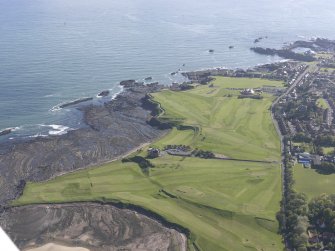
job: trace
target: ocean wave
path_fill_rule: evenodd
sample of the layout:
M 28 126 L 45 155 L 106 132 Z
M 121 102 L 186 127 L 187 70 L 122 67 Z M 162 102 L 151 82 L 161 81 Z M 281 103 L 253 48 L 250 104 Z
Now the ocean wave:
M 121 93 L 124 91 L 124 87 L 122 86 L 120 86 L 120 91 L 117 92 L 113 94 L 111 98 L 114 99 Z
M 49 130 L 49 135 L 61 135 L 66 134 L 69 130 L 73 130 L 71 128 L 63 125 L 59 125 L 54 124 L 50 125 L 46 125 L 52 128 L 54 130 Z
M 118 96 L 118 95 L 124 91 L 124 87 L 120 85 L 116 87 L 121 90 L 115 92 L 115 88 L 107 89 L 110 93 L 114 93 L 110 96 L 112 101 L 114 99 Z M 106 98 L 103 96 L 99 96 L 99 93 L 98 95 L 97 93 L 96 98 L 102 99 L 100 98 Z
M 23 126 L 18 126 L 20 127 L 15 127 L 11 128 L 13 132 L 17 131 L 23 128 L 21 127 Z
M 49 136 L 44 134 L 38 133 L 37 134 L 29 136 L 27 137 L 29 138 L 33 138 L 41 137 L 45 137 Z
M 50 130 L 48 130 L 48 134 L 51 135 L 62 135 L 67 133 L 69 131 L 74 129 L 67 126 L 55 124 L 45 125 L 47 124 L 38 124 L 39 127 L 48 127 L 52 129 Z M 35 135 L 46 136 L 48 135 L 44 135 L 39 133 Z
M 55 106 L 50 109 L 49 111 L 54 112 L 59 111 L 63 108 L 60 107 L 61 104 L 59 104 Z
M 49 94 L 47 95 L 43 96 L 45 97 L 54 97 L 56 95 L 54 94 Z

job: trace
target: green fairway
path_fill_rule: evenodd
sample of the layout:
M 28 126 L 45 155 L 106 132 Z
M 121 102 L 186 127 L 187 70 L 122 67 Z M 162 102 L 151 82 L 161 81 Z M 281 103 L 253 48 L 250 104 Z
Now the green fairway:
M 324 193 L 330 194 L 334 193 L 335 181 L 335 174 L 326 175 L 318 173 L 313 169 L 304 168 L 302 164 L 298 164 L 294 166 L 294 171 L 295 189 L 299 192 L 305 193 L 308 197 L 310 199 Z
M 208 150 L 234 158 L 242 158 L 256 160 L 279 160 L 280 153 L 278 150 L 280 146 L 278 136 L 272 123 L 269 110 L 273 97 L 269 95 L 264 95 L 264 99 L 260 100 L 254 99 L 237 99 L 239 92 L 225 89 L 230 87 L 239 88 L 256 87 L 260 87 L 264 85 L 281 86 L 281 82 L 256 79 L 232 78 L 226 78 L 218 77 L 214 82 L 214 87 L 200 86 L 192 90 L 185 92 L 174 92 L 169 90 L 154 94 L 155 99 L 162 104 L 165 110 L 163 119 L 182 120 L 183 124 L 195 126 L 199 128 L 200 133 L 194 133 L 193 139 L 189 137 L 193 131 L 186 132 L 184 131 L 179 132 L 180 138 L 175 131 L 158 143 L 163 144 L 188 144 L 192 143 L 193 146 L 201 149 Z
M 45 183 L 28 183 L 22 196 L 14 203 L 18 205 L 45 202 L 63 202 L 101 200 L 106 201 L 118 201 L 138 205 L 159 214 L 168 220 L 188 228 L 191 232 L 189 249 L 194 250 L 212 251 L 223 250 L 282 250 L 281 236 L 277 232 L 278 225 L 275 219 L 281 197 L 281 172 L 279 163 L 275 162 L 280 160 L 280 142 L 272 123 L 269 110 L 273 97 L 265 94 L 262 100 L 237 98 L 238 91 L 225 88 L 255 88 L 264 85 L 281 86 L 280 82 L 257 79 L 227 78 L 220 77 L 213 81 L 214 87 L 200 86 L 188 91 L 180 92 L 165 91 L 153 94 L 156 101 L 160 103 L 165 112 L 160 118 L 180 122 L 184 125 L 193 126 L 195 130 L 179 130 L 175 128 L 165 136 L 152 144 L 159 147 L 171 144 L 183 144 L 235 158 L 275 161 L 271 163 L 177 157 L 164 154 L 158 158 L 150 160 L 154 167 L 150 168 L 149 174 L 144 174 L 136 163 L 131 162 L 125 163 L 117 161 L 102 166 L 79 171 L 59 177 Z M 145 156 L 146 152 L 144 148 L 138 155 Z

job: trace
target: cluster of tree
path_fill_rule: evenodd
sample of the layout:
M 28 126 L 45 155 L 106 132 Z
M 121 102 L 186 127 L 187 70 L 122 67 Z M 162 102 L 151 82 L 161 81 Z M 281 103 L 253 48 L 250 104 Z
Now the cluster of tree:
M 135 157 L 123 158 L 122 161 L 124 163 L 129 162 L 133 162 L 138 164 L 144 174 L 148 175 L 149 173 L 150 168 L 155 166 L 150 162 L 150 161 L 140 156 L 133 156 Z
M 323 194 L 313 199 L 312 199 L 308 206 L 309 208 L 309 215 L 310 221 L 311 223 L 316 225 L 321 223 L 322 222 L 325 224 L 324 229 L 324 231 L 331 232 L 335 233 L 335 194 L 330 195 L 324 194 Z
M 216 157 L 215 156 L 215 154 L 214 153 L 210 151 L 198 150 L 194 150 L 192 153 L 193 155 L 197 157 L 202 158 L 208 159 Z
M 312 140 L 312 138 L 308 136 L 301 132 L 300 132 L 296 134 L 292 137 L 293 141 L 302 143 L 302 142 L 306 143 L 310 143 Z
M 191 147 L 187 145 L 166 145 L 164 148 L 164 150 L 174 149 L 182 151 L 190 151 L 191 149 Z
M 284 163 L 285 167 L 284 178 L 284 182 L 285 186 L 283 198 L 281 202 L 281 210 L 277 214 L 277 219 L 280 226 L 280 230 L 282 234 L 285 238 L 290 247 L 296 250 L 303 251 L 307 250 L 308 240 L 307 231 L 308 225 L 308 210 L 307 199 L 305 195 L 300 193 L 295 192 L 293 188 L 294 183 L 293 176 L 293 167 L 290 161 L 290 158 L 286 148 L 287 148 L 287 144 L 285 144 L 285 154 Z
M 334 136 L 326 135 L 318 135 L 315 139 L 314 141 L 315 145 L 319 146 L 328 147 L 335 147 L 335 138 Z
M 308 240 L 307 230 L 309 225 L 309 222 L 307 214 L 308 210 L 307 203 L 307 197 L 303 194 L 292 191 L 289 195 L 287 199 L 286 210 L 286 233 L 287 239 L 292 246 L 296 249 L 300 251 L 307 250 Z
M 330 174 L 335 173 L 335 164 L 331 162 L 321 162 L 321 164 L 319 165 L 313 165 L 313 168 L 317 169 L 320 173 L 326 174 Z
M 316 226 L 322 225 L 322 227 L 318 227 L 319 232 L 323 234 L 328 233 L 335 233 L 335 194 L 329 195 L 324 194 L 312 199 L 308 206 L 309 208 L 309 219 L 310 223 Z M 324 250 L 335 250 L 335 241 L 330 238 L 323 238 Z
M 179 89 L 183 91 L 187 90 L 194 89 L 194 86 L 188 83 L 183 83 L 181 84 L 180 84 L 179 88 L 181 88 Z
M 310 121 L 310 119 L 316 117 L 318 113 L 318 109 L 320 109 L 316 106 L 315 102 L 308 101 L 307 97 L 302 97 L 298 100 L 294 100 L 287 102 L 289 103 L 284 104 L 284 110 L 287 116 L 287 119 L 296 119 L 304 121 Z
M 319 227 L 321 223 L 325 223 L 321 232 L 318 228 L 319 233 L 329 232 L 330 233 L 335 233 L 335 195 L 325 195 L 325 194 L 315 198 L 308 204 L 306 196 L 304 194 L 298 193 L 294 190 L 293 167 L 290 157 L 287 150 L 287 145 L 285 142 L 284 147 L 284 163 L 285 167 L 284 178 L 284 185 L 285 185 L 283 198 L 281 202 L 281 209 L 277 214 L 277 220 L 278 220 L 281 232 L 288 244 L 289 248 L 300 251 L 307 251 L 309 247 L 307 231 L 311 223 Z M 335 242 L 330 239 L 325 241 L 323 238 L 323 245 L 326 249 L 323 250 L 335 250 Z

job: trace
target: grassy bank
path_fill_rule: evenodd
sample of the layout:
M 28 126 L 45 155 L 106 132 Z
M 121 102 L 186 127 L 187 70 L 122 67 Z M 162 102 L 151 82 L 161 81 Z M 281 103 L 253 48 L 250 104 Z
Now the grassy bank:
M 279 209 L 279 202 L 281 198 L 281 179 L 279 163 L 262 163 L 179 157 L 166 155 L 150 160 L 152 165 L 149 174 L 143 173 L 137 164 L 132 162 L 123 163 L 118 161 L 98 167 L 83 170 L 56 178 L 48 182 L 27 184 L 22 197 L 15 202 L 16 205 L 46 202 L 65 202 L 99 200 L 107 201 L 111 200 L 138 205 L 157 213 L 169 221 L 183 226 L 191 230 L 190 249 L 209 250 L 282 250 L 281 236 L 277 234 L 277 223 L 274 215 Z M 173 92 L 168 90 L 153 94 L 155 100 L 161 104 L 165 111 L 161 119 L 178 121 L 183 125 L 193 126 L 196 130 L 179 130 L 175 128 L 167 135 L 153 144 L 161 148 L 170 144 L 182 144 L 235 158 L 280 161 L 280 143 L 271 120 L 269 108 L 273 100 L 272 96 L 265 94 L 263 99 L 238 99 L 239 91 L 226 88 L 255 88 L 263 85 L 282 86 L 280 82 L 257 79 L 219 78 L 213 81 L 213 87 L 201 86 L 184 92 Z M 145 149 L 136 155 L 146 156 Z

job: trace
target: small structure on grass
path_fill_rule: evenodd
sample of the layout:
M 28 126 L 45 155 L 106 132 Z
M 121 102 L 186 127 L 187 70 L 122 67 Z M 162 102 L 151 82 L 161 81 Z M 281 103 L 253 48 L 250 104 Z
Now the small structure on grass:
M 160 156 L 160 149 L 156 148 L 149 148 L 148 151 L 148 157 L 151 158 L 156 158 Z
M 312 155 L 308 153 L 299 153 L 297 157 L 298 163 L 303 164 L 308 164 L 310 165 L 312 161 Z

